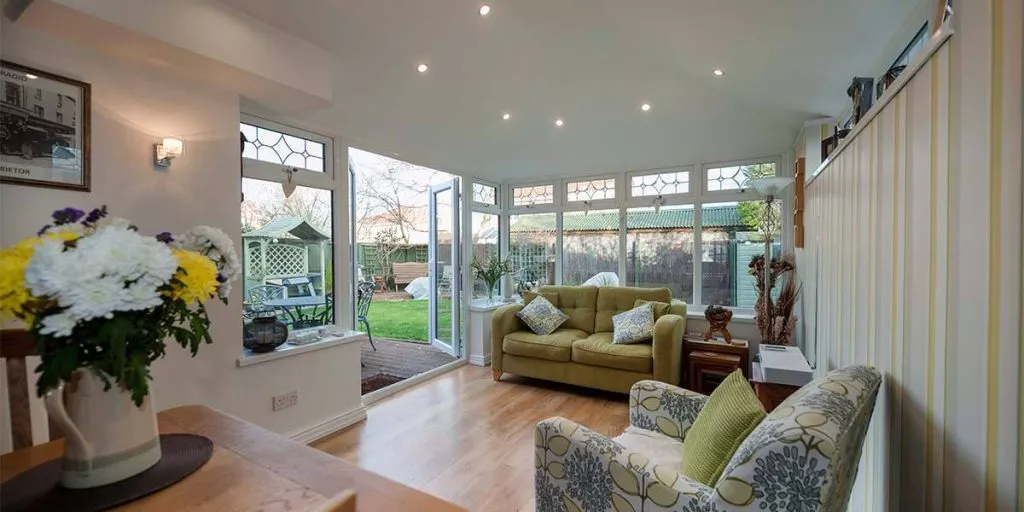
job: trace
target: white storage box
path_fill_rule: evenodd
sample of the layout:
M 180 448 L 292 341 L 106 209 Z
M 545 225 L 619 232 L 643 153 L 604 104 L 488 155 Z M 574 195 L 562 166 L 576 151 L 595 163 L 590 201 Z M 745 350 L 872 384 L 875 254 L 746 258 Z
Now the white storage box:
M 759 348 L 761 370 L 763 378 L 767 382 L 797 386 L 803 386 L 813 380 L 813 372 L 799 348 L 791 346 L 761 344 Z

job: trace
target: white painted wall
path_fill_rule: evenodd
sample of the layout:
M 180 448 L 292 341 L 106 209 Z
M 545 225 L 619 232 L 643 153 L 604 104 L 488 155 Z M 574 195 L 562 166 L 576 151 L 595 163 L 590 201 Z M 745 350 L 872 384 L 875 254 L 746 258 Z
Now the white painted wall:
M 0 43 L 3 58 L 92 83 L 92 193 L 84 193 L 8 185 L 0 185 L 0 245 L 8 245 L 35 232 L 55 209 L 71 205 L 83 208 L 107 204 L 114 215 L 129 217 L 146 232 L 177 231 L 199 224 L 217 226 L 240 242 L 239 202 L 238 95 L 184 79 L 155 67 L 143 67 L 5 22 Z M 281 433 L 293 433 L 360 409 L 359 344 L 344 345 L 243 368 L 234 366 L 241 348 L 240 286 L 236 286 L 228 307 L 216 304 L 210 307 L 214 345 L 202 347 L 195 360 L 176 347 L 170 347 L 168 357 L 155 365 L 154 399 L 160 409 L 191 403 L 204 403 Z M 185 154 L 165 170 L 152 167 L 153 144 L 166 134 L 180 134 L 186 139 Z M 299 391 L 299 405 L 276 413 L 271 411 L 271 396 L 292 390 Z M 335 268 L 342 274 L 347 268 L 346 236 L 337 239 Z M 8 423 L 0 424 L 0 443 L 9 442 Z

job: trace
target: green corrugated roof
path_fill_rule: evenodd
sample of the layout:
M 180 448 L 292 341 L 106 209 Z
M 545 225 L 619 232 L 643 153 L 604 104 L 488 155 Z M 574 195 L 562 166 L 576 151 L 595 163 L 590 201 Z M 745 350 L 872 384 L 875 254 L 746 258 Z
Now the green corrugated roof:
M 693 209 L 663 209 L 657 213 L 653 211 L 636 211 L 627 213 L 627 229 L 656 229 L 693 228 Z M 619 225 L 619 212 L 592 212 L 587 215 L 574 214 L 563 216 L 563 231 L 602 231 L 617 230 Z M 718 228 L 733 227 L 744 229 L 749 229 L 743 222 L 736 206 L 715 206 L 702 209 L 702 227 L 714 227 Z M 555 227 L 555 214 L 542 215 L 516 218 L 510 227 L 512 232 L 535 231 L 553 231 Z

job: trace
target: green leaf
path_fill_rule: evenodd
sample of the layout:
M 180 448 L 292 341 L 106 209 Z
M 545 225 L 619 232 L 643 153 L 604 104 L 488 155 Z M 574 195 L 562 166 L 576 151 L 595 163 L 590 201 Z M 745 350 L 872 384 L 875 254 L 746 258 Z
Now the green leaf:
M 571 444 L 570 440 L 564 436 L 554 435 L 548 441 L 548 448 L 554 453 L 559 456 L 564 456 L 568 451 Z
M 640 496 L 640 485 L 639 481 L 632 471 L 616 461 L 612 461 L 609 466 L 609 472 L 615 485 L 625 493 L 631 495 Z
M 635 508 L 630 504 L 626 498 L 618 494 L 613 492 L 611 502 L 612 500 L 612 505 L 615 512 L 635 512 Z
M 671 419 L 659 416 L 655 421 L 656 425 L 662 433 L 670 437 L 678 439 L 682 439 L 682 432 L 681 432 L 678 424 Z
M 565 476 L 565 467 L 563 463 L 556 461 L 548 463 L 547 468 L 548 472 L 556 479 L 563 479 Z

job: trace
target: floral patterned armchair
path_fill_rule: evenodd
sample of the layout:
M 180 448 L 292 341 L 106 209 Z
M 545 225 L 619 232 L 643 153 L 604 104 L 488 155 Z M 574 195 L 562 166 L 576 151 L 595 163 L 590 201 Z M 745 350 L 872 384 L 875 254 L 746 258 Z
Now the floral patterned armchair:
M 654 454 L 630 452 L 625 446 L 562 417 L 540 421 L 535 431 L 536 505 L 538 512 L 565 511 L 672 511 L 699 512 L 779 510 L 838 511 L 846 509 L 881 379 L 878 370 L 864 366 L 853 366 L 834 371 L 800 389 L 765 418 L 739 447 L 715 486 L 707 486 L 686 477 L 669 467 L 651 463 Z M 706 400 L 705 396 L 656 381 L 640 381 L 632 387 L 629 401 L 630 425 L 682 441 Z

